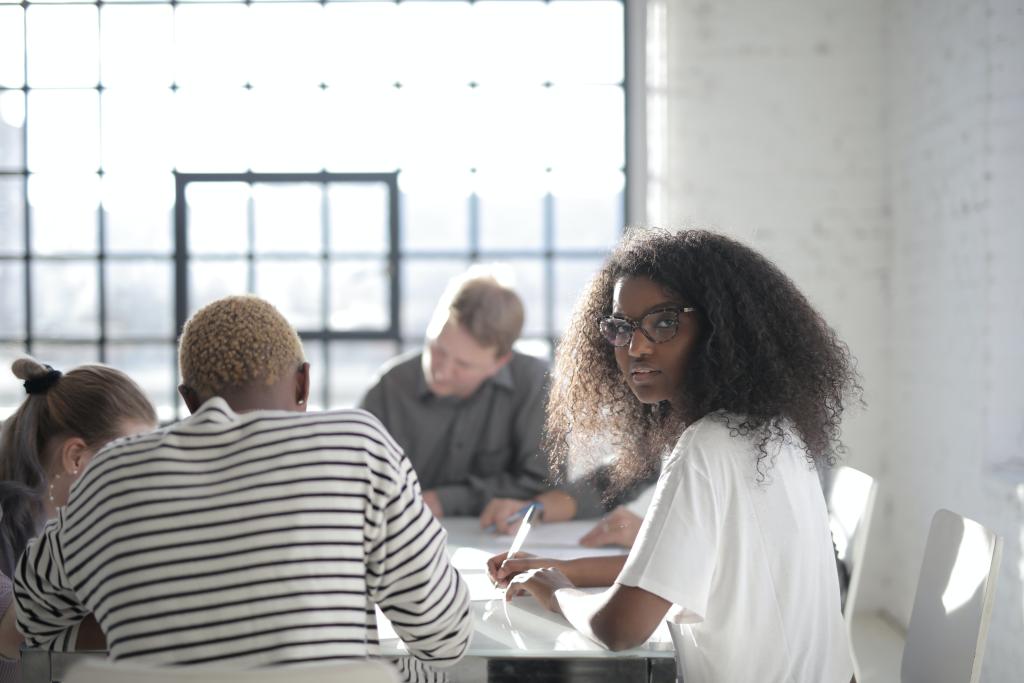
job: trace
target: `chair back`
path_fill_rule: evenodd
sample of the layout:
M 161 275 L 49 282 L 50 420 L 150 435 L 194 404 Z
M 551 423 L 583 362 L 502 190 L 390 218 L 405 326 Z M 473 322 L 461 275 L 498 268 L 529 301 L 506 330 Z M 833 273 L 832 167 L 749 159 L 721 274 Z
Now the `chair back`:
M 927 540 L 902 658 L 901 683 L 976 683 L 979 679 L 1002 551 L 1002 538 L 980 524 L 948 510 L 940 509 L 933 517 Z
M 381 661 L 356 660 L 325 665 L 301 665 L 255 669 L 231 669 L 219 667 L 193 666 L 159 666 L 136 662 L 90 658 L 74 666 L 63 679 L 63 683 L 302 683 L 338 683 L 342 681 L 357 681 L 361 683 L 399 683 L 398 671 L 392 666 Z
M 873 477 L 852 467 L 842 466 L 834 470 L 826 499 L 830 527 L 838 561 L 845 567 L 848 583 L 842 600 L 843 612 L 848 627 L 855 609 L 863 567 L 863 562 L 877 490 L 877 485 Z
M 682 631 L 682 626 L 669 618 L 666 623 L 673 642 L 675 652 L 676 674 L 676 683 L 684 683 L 682 655 L 684 645 L 683 640 L 685 636 Z

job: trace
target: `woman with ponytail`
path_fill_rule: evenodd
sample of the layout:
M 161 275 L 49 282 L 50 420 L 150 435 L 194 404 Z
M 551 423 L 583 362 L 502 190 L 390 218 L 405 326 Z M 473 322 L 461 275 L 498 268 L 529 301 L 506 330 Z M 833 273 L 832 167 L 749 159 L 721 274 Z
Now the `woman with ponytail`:
M 15 629 L 11 601 L 11 578 L 15 567 L 28 542 L 66 501 L 72 485 L 98 450 L 114 439 L 154 430 L 157 423 L 155 410 L 138 385 L 123 372 L 103 365 L 83 365 L 65 373 L 26 357 L 13 362 L 12 373 L 25 384 L 26 397 L 19 407 L 4 423 L 0 435 L 0 613 L 8 612 L 0 625 L 0 655 L 16 657 L 21 638 Z M 19 679 L 16 662 L 0 661 L 0 683 Z M 68 633 L 69 645 L 73 648 L 78 634 Z

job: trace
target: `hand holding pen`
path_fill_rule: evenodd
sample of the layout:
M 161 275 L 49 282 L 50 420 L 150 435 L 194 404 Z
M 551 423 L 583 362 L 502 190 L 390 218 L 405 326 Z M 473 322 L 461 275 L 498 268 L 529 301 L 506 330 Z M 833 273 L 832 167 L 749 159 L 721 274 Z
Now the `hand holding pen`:
M 480 517 L 481 528 L 488 533 L 498 533 L 502 534 L 513 533 L 518 529 L 520 521 L 531 507 L 535 508 L 533 516 L 534 522 L 540 521 L 543 515 L 544 505 L 538 501 L 503 498 L 496 498 L 489 502 Z

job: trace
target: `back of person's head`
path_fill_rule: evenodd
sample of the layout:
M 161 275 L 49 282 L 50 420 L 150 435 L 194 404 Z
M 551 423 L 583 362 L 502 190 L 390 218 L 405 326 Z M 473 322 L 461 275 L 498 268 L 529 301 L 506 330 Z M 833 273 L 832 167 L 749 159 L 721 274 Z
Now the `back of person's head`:
M 483 347 L 495 349 L 496 356 L 500 357 L 509 353 L 522 331 L 525 315 L 522 300 L 512 288 L 502 283 L 494 273 L 482 268 L 474 268 L 453 282 L 442 301 L 438 312 L 445 311 L 448 315 L 442 316 L 441 325 L 447 317 L 459 324 Z
M 12 364 L 13 375 L 24 382 L 27 396 L 15 412 L 4 422 L 0 442 L 0 497 L 3 513 L 0 523 L 0 539 L 3 543 L 1 564 L 6 565 L 16 559 L 41 522 L 42 500 L 49 476 L 58 466 L 52 444 L 70 437 L 79 437 L 92 452 L 125 434 L 128 426 L 134 424 L 152 426 L 157 422 L 156 411 L 139 386 L 123 372 L 107 366 L 95 364 L 82 365 L 64 373 L 25 356 Z
M 830 464 L 840 450 L 840 420 L 846 402 L 860 395 L 854 363 L 848 349 L 789 278 L 759 252 L 729 237 L 702 230 L 671 231 L 651 228 L 631 230 L 602 267 L 579 302 L 557 352 L 548 419 L 550 446 L 564 458 L 570 424 L 576 441 L 589 434 L 605 436 L 610 428 L 631 452 L 646 453 L 648 461 L 673 443 L 681 427 L 703 416 L 722 410 L 741 417 L 735 429 L 761 437 L 758 468 L 763 477 L 769 464 L 764 462 L 767 441 L 783 432 L 783 423 L 792 427 L 803 442 L 810 460 Z M 615 283 L 629 277 L 646 277 L 696 310 L 702 332 L 686 370 L 677 398 L 663 404 L 643 405 L 628 388 L 616 362 L 614 349 L 599 332 L 596 321 L 611 314 Z
M 303 365 L 305 358 L 301 342 L 295 330 L 272 304 L 256 296 L 242 295 L 222 298 L 203 307 L 185 324 L 179 344 L 179 361 L 184 393 L 192 391 L 200 403 L 213 396 L 225 397 L 247 391 L 257 395 Z

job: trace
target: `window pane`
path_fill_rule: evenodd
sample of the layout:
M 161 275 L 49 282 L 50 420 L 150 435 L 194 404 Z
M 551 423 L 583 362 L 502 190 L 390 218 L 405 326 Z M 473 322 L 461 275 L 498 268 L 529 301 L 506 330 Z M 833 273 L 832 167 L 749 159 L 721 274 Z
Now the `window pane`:
M 96 174 L 76 176 L 33 174 L 28 179 L 28 195 L 31 211 L 31 235 L 33 252 L 43 254 L 95 254 L 98 250 L 97 215 L 100 195 L 99 178 Z
M 16 254 L 23 253 L 24 247 L 24 231 L 25 227 L 24 202 L 24 180 L 20 177 L 0 177 L 0 254 Z
M 324 156 L 321 144 L 324 139 L 334 136 L 338 123 L 332 120 L 325 130 L 322 124 L 323 92 L 313 86 L 305 90 L 287 90 L 271 86 L 262 88 L 256 88 L 250 93 L 246 121 L 246 129 L 251 136 L 248 140 L 248 152 L 252 168 L 257 171 L 278 172 L 315 172 L 324 168 Z
M 470 27 L 470 3 L 446 1 L 438 2 L 407 2 L 399 4 L 397 28 L 399 35 L 398 80 L 404 84 L 435 83 L 441 82 L 467 84 L 471 79 L 470 57 L 467 38 Z
M 25 299 L 24 262 L 18 261 L 0 261 L 0 318 L 3 322 L 0 338 L 7 339 L 25 339 Z
M 0 420 L 4 420 L 14 412 L 26 396 L 23 386 L 20 382 L 16 381 L 13 375 L 8 375 L 8 379 L 0 383 Z M 15 359 L 26 355 L 24 344 L 0 344 L 0 368 L 10 368 Z
M 40 337 L 89 339 L 99 336 L 97 262 L 93 261 L 48 262 L 35 260 L 31 267 L 32 284 L 33 332 Z
M 550 165 L 557 169 L 572 168 L 588 169 L 595 167 L 621 168 L 624 163 L 624 93 L 620 86 L 592 86 L 569 88 L 551 88 L 551 118 L 548 122 L 550 133 L 548 154 Z
M 257 261 L 255 265 L 255 294 L 273 303 L 293 326 L 300 330 L 323 330 L 324 324 L 322 316 L 322 263 L 318 260 L 304 260 L 290 261 Z
M 255 184 L 252 189 L 253 195 L 255 235 L 255 250 L 259 253 L 319 253 L 323 250 L 322 227 L 322 208 L 323 194 L 320 185 L 305 184 Z
M 41 362 L 65 372 L 85 363 L 98 363 L 100 359 L 99 347 L 95 344 L 71 344 L 39 343 L 34 345 L 32 356 Z
M 602 174 L 553 174 L 555 244 L 558 249 L 609 249 L 617 243 L 622 233 L 624 222 L 622 213 L 624 176 L 619 170 Z
M 244 183 L 191 183 L 186 186 L 186 193 L 189 252 L 196 254 L 209 254 L 214 253 L 237 254 L 245 253 L 250 249 L 248 233 L 248 205 L 250 197 L 250 187 Z
M 406 258 L 402 264 L 401 298 L 402 314 L 401 321 L 403 338 L 414 340 L 422 339 L 441 295 L 451 278 L 463 273 L 468 265 L 468 260 L 436 259 L 416 259 Z
M 25 165 L 24 147 L 25 99 L 24 93 L 20 91 L 0 91 L 0 170 L 21 170 Z
M 374 377 L 381 365 L 398 353 L 394 342 L 386 341 L 340 341 L 329 344 L 330 362 L 330 376 L 329 380 L 330 392 L 329 408 L 356 407 L 358 402 L 369 388 Z
M 473 162 L 476 166 L 502 169 L 510 166 L 520 169 L 524 167 L 543 168 L 547 165 L 549 138 L 563 134 L 561 130 L 551 131 L 551 90 L 540 86 L 496 89 L 492 87 L 483 86 L 479 89 L 479 111 L 476 121 L 475 137 L 472 141 L 474 152 Z
M 567 327 L 574 308 L 583 295 L 587 287 L 604 262 L 599 259 L 559 259 L 555 261 L 554 281 L 553 285 L 555 296 L 555 335 L 561 335 Z
M 350 331 L 357 330 L 384 330 L 388 328 L 390 318 L 389 301 L 389 284 L 387 262 L 380 260 L 343 260 L 331 262 L 331 297 L 329 313 L 330 328 L 334 330 Z
M 327 169 L 336 172 L 394 171 L 398 166 L 399 131 L 398 110 L 400 99 L 398 90 L 388 85 L 384 87 L 372 87 L 358 90 L 360 96 L 354 97 L 352 91 L 341 89 L 329 89 L 324 93 L 323 138 L 316 144 L 322 149 L 323 161 Z
M 214 84 L 239 88 L 247 82 L 246 70 L 249 15 L 248 8 L 241 4 L 179 4 L 175 10 L 175 79 L 178 85 L 189 87 Z
M 128 262 L 110 261 L 106 263 L 107 333 L 111 339 L 151 338 L 164 336 L 170 338 L 174 337 L 173 282 L 172 265 L 170 261 L 132 261 Z
M 98 19 L 96 6 L 30 6 L 27 11 L 27 47 L 28 85 L 34 88 L 47 87 L 95 87 L 99 81 L 98 68 Z
M 403 172 L 400 176 L 402 210 L 400 214 L 402 223 L 401 238 L 403 250 L 439 251 L 450 250 L 469 250 L 469 208 L 470 186 L 468 176 L 442 176 L 432 177 L 428 174 L 415 174 Z
M 465 172 L 473 165 L 473 160 L 479 156 L 471 146 L 472 139 L 467 135 L 479 117 L 473 112 L 478 106 L 479 95 L 465 85 L 447 87 L 402 87 L 397 94 L 397 114 L 398 160 L 400 168 L 435 173 L 441 171 L 450 173 Z M 506 130 L 505 135 L 516 135 Z
M 388 186 L 382 183 L 334 184 L 328 187 L 328 210 L 330 230 L 330 248 L 333 253 L 387 253 L 389 241 L 389 203 Z
M 141 253 L 168 254 L 172 252 L 174 186 L 173 177 L 169 175 L 124 174 L 108 174 L 103 177 L 103 203 L 105 215 L 106 247 L 110 253 Z
M 247 290 L 249 264 L 242 260 L 192 260 L 189 265 L 189 316 L 203 306 L 225 296 L 245 294 Z
M 105 90 L 102 95 L 102 157 L 105 171 L 120 172 L 170 172 L 174 166 L 173 136 L 168 133 L 174 129 L 174 123 L 171 117 L 174 101 L 172 93 L 169 89 L 143 91 L 123 90 Z
M 268 85 L 308 87 L 319 85 L 325 79 L 322 70 L 324 60 L 321 51 L 325 38 L 322 34 L 324 8 L 319 4 L 304 3 L 298 4 L 276 4 L 254 5 L 249 10 L 251 31 L 250 39 L 251 71 L 248 80 L 257 87 Z
M 123 6 L 103 6 L 101 12 L 101 66 L 102 80 L 105 87 L 169 87 L 173 81 L 173 13 L 170 5 L 127 5 Z
M 176 347 L 172 342 L 163 344 L 108 344 L 106 356 L 108 364 L 123 371 L 139 384 L 147 396 L 157 409 L 158 420 L 165 422 L 174 419 L 174 406 L 178 381 L 176 366 Z
M 546 22 L 548 14 L 545 3 L 538 1 L 509 3 L 503 0 L 477 1 L 472 7 L 472 23 L 470 31 L 466 38 L 473 58 L 469 62 L 471 80 L 490 86 L 496 82 L 517 82 L 538 85 L 549 78 L 547 41 L 538 41 L 537 36 Z M 529 49 L 524 49 L 524 45 L 529 40 Z
M 562 0 L 549 3 L 548 38 L 558 47 L 550 51 L 551 80 L 557 83 L 571 82 L 592 83 L 620 83 L 623 79 L 624 57 L 624 3 L 616 1 L 582 3 Z M 587 30 L 580 30 L 584 25 Z
M 546 173 L 504 175 L 493 173 L 488 175 L 478 174 L 480 181 L 478 186 L 480 231 L 480 246 L 482 250 L 521 249 L 541 250 L 544 245 L 544 200 L 546 192 Z
M 22 7 L 12 6 L 1 6 L 0 11 L 0 86 L 16 88 L 24 84 L 24 15 Z
M 539 338 L 520 338 L 513 345 L 514 349 L 520 352 L 540 358 L 546 361 L 551 361 L 552 357 L 552 348 L 550 340 Z
M 546 278 L 542 261 L 535 259 L 516 259 L 501 262 L 501 266 L 511 268 L 515 278 L 509 283 L 522 299 L 525 310 L 525 318 L 523 330 L 523 336 L 542 336 L 547 333 L 546 322 L 546 307 L 544 294 Z
M 399 31 L 394 30 L 397 21 L 398 7 L 396 3 L 374 2 L 339 3 L 333 2 L 324 6 L 324 19 L 325 35 L 332 37 L 325 43 L 325 81 L 331 86 L 354 82 L 392 86 L 399 78 L 397 64 L 401 46 Z
M 70 170 L 96 172 L 99 168 L 99 125 L 98 94 L 96 90 L 66 91 L 33 91 L 29 93 L 28 108 L 31 124 L 28 128 L 28 166 L 31 171 L 55 171 L 66 172 Z
M 249 94 L 243 87 L 227 90 L 202 91 L 181 89 L 174 94 L 177 121 L 174 144 L 176 168 L 196 172 L 239 172 L 247 170 L 250 164 L 250 150 L 252 143 L 247 123 L 249 114 Z

